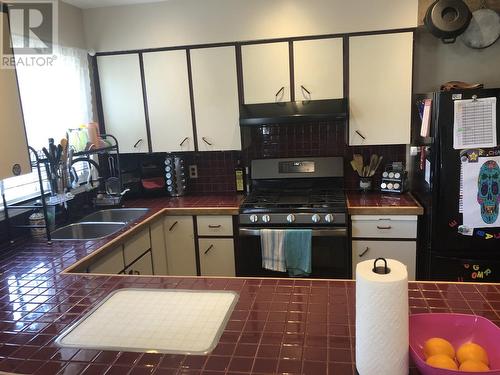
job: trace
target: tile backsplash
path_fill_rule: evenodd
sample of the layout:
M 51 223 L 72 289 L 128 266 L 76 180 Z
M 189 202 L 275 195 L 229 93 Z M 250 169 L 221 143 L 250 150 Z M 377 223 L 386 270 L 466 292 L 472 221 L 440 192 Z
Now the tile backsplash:
M 353 147 L 347 146 L 346 133 L 347 129 L 344 121 L 296 124 L 290 125 L 271 125 L 255 127 L 242 128 L 242 140 L 243 144 L 242 159 L 245 163 L 249 163 L 252 159 L 265 158 L 298 157 L 312 157 L 345 156 L 345 189 L 357 189 L 359 185 L 359 180 L 356 173 L 352 169 L 349 163 L 354 153 L 362 154 L 365 160 L 369 160 L 371 154 L 383 155 L 384 159 L 375 176 L 375 187 L 379 183 L 381 171 L 384 165 L 393 161 L 406 161 L 406 145 L 368 146 L 357 146 Z
M 230 193 L 235 191 L 235 182 L 234 169 L 240 159 L 242 166 L 249 166 L 252 159 L 292 157 L 312 157 L 345 156 L 345 189 L 357 189 L 359 182 L 357 175 L 352 169 L 349 163 L 354 152 L 362 154 L 367 161 L 372 153 L 384 155 L 384 160 L 374 179 L 375 186 L 379 183 L 381 171 L 386 163 L 394 161 L 406 161 L 406 145 L 368 146 L 361 146 L 351 147 L 347 146 L 345 121 L 333 122 L 308 123 L 288 125 L 270 125 L 242 128 L 242 151 L 225 151 L 180 153 L 185 159 L 186 166 L 196 164 L 198 169 L 198 178 L 189 180 L 188 192 L 197 194 L 206 193 Z M 165 152 L 140 156 L 132 155 L 133 164 L 140 164 L 141 160 L 155 161 L 161 166 L 165 156 Z M 125 161 L 122 165 L 129 165 Z M 125 160 L 129 155 L 124 155 Z

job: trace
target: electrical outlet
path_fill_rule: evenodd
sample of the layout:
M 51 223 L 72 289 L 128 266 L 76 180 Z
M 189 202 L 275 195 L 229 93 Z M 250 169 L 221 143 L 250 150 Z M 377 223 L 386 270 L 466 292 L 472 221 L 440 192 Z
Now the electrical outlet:
M 189 168 L 189 177 L 193 179 L 199 178 L 198 177 L 197 165 L 190 165 Z

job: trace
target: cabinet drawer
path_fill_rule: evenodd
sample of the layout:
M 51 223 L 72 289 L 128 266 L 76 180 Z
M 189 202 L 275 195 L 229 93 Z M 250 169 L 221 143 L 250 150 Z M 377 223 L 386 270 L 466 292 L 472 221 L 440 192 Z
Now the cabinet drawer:
M 234 244 L 233 239 L 198 239 L 199 248 L 201 275 L 204 276 L 235 276 Z
M 197 221 L 198 235 L 203 236 L 233 236 L 233 220 L 232 216 L 212 216 L 208 215 L 206 216 L 197 216 Z
M 399 261 L 407 266 L 408 276 L 408 280 L 415 280 L 416 258 L 416 241 L 374 241 L 354 240 L 352 243 L 352 264 L 353 278 L 355 278 L 356 266 L 359 262 L 380 257 L 394 259 Z
M 355 215 L 352 218 L 352 238 L 416 238 L 417 234 L 417 216 L 409 215 L 393 216 Z
M 133 261 L 140 257 L 143 253 L 152 248 L 151 247 L 149 228 L 147 228 L 137 234 L 124 244 L 124 258 L 126 266 L 130 265 Z

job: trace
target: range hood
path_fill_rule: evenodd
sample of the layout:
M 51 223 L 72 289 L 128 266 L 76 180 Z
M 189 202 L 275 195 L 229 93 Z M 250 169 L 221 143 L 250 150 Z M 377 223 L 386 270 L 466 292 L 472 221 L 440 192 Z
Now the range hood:
M 291 102 L 271 103 L 240 105 L 240 126 L 254 126 L 272 124 L 288 124 L 300 122 L 316 121 L 335 120 L 345 119 L 347 115 L 347 99 L 329 99 L 327 100 L 295 101 Z

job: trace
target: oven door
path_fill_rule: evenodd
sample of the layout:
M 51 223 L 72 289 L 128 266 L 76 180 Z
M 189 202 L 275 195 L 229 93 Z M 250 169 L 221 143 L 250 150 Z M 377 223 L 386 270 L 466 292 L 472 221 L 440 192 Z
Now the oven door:
M 351 278 L 351 258 L 348 244 L 347 229 L 343 227 L 339 228 L 312 228 L 312 245 L 311 264 L 312 272 L 309 278 L 332 278 L 347 279 Z M 255 228 L 239 228 L 239 244 L 236 256 L 236 270 L 237 276 L 272 277 L 288 277 L 287 273 L 271 271 L 262 268 L 262 262 L 260 236 L 260 230 Z

